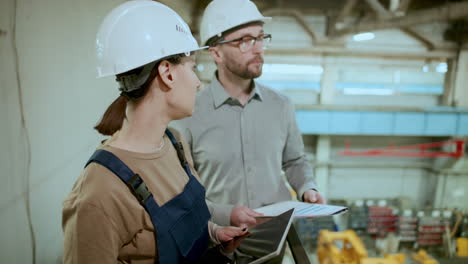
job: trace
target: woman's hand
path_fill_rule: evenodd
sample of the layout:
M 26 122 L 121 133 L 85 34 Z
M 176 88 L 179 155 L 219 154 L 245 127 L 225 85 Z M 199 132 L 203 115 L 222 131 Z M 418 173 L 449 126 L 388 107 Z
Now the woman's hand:
M 221 246 L 223 253 L 228 254 L 232 253 L 240 244 L 242 240 L 250 235 L 250 233 L 248 232 L 246 227 L 239 227 L 229 226 L 227 227 L 221 227 L 216 230 L 216 235 L 217 239 L 221 244 Z

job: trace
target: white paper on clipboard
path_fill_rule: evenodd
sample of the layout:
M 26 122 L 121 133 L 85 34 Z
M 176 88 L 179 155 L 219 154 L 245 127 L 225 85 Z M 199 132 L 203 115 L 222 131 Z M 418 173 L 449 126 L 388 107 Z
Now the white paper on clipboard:
M 314 204 L 302 202 L 294 201 L 283 201 L 270 205 L 258 208 L 254 210 L 267 216 L 276 216 L 281 214 L 290 209 L 295 208 L 294 212 L 293 217 L 297 218 L 304 217 L 318 217 L 325 216 L 336 215 L 344 213 L 348 211 L 347 207 L 332 205 Z

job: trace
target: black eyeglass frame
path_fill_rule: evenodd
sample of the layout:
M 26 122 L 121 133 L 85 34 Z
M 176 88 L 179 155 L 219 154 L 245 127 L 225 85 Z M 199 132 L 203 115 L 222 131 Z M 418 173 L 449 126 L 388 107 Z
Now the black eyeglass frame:
M 243 37 L 231 40 L 225 40 L 214 43 L 212 46 L 215 46 L 219 44 L 224 44 L 236 42 L 246 42 L 254 40 L 253 41 L 255 42 L 251 45 L 253 46 L 259 40 L 264 41 L 265 39 L 269 39 L 270 42 L 272 38 L 272 35 L 270 34 L 263 34 L 257 37 L 249 36 L 243 36 Z M 252 38 L 249 40 L 243 40 L 246 38 Z

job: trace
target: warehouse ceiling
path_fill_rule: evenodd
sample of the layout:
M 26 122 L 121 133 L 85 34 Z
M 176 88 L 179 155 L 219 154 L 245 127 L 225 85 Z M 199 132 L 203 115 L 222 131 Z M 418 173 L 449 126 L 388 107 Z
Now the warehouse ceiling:
M 357 12 L 363 11 L 365 12 L 374 10 L 367 4 L 373 1 L 362 0 L 252 0 L 261 8 L 269 8 L 281 6 L 283 7 L 296 8 L 303 10 L 307 9 L 314 10 L 320 10 L 323 12 L 330 12 L 339 13 L 346 5 L 354 7 L 351 9 Z M 385 8 L 405 13 L 414 11 L 443 6 L 451 3 L 464 2 L 464 0 L 377 0 Z M 200 2 L 206 4 L 210 2 L 204 0 Z
M 415 26 L 434 23 L 448 23 L 447 28 L 441 33 L 446 41 L 456 42 L 457 46 L 467 43 L 468 31 L 468 0 L 253 0 L 264 15 L 275 16 L 287 16 L 294 17 L 315 42 L 326 43 L 348 35 L 363 32 L 391 29 L 398 29 L 422 43 L 429 50 L 434 50 L 437 44 L 432 42 L 429 38 L 414 28 Z M 194 33 L 198 33 L 199 20 L 204 9 L 211 0 L 190 0 L 191 8 L 191 27 Z M 322 34 L 317 32 L 312 25 L 306 23 L 305 16 L 322 16 L 326 18 L 326 32 Z

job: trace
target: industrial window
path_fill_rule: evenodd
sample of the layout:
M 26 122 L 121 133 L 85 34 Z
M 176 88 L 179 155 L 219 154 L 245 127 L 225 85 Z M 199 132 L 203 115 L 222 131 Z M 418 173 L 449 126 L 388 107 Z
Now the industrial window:
M 264 64 L 262 76 L 257 79 L 258 82 L 271 88 L 276 90 L 288 92 L 289 91 L 307 91 L 320 92 L 320 83 L 323 72 L 322 66 L 318 65 L 294 64 Z
M 338 69 L 338 76 L 334 86 L 336 90 L 345 95 L 380 95 L 384 96 L 401 95 L 429 95 L 438 96 L 443 94 L 445 75 L 447 71 L 447 64 L 444 62 L 426 63 L 422 62 L 408 62 L 407 64 L 393 65 L 360 65 L 357 62 L 355 65 L 341 66 Z

